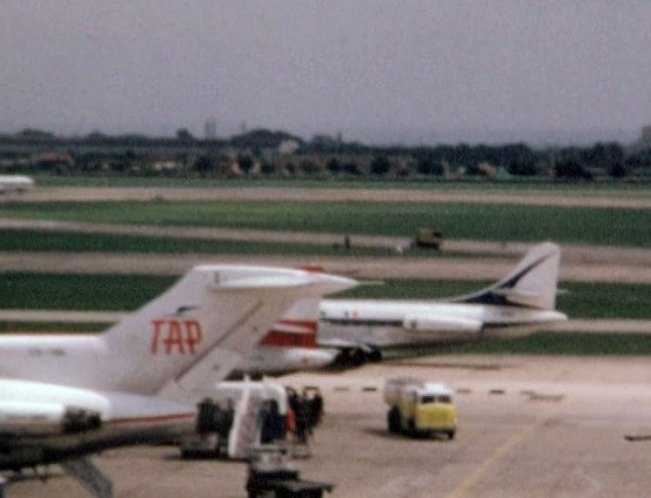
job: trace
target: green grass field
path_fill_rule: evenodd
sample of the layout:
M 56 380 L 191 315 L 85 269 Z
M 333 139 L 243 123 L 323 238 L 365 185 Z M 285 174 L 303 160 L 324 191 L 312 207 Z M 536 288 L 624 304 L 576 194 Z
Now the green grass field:
M 70 275 L 23 273 L 3 273 L 0 279 L 0 306 L 4 309 L 22 309 L 127 311 L 136 309 L 168 288 L 177 278 L 171 277 L 136 275 L 119 276 L 105 275 Z M 651 354 L 651 336 L 627 334 L 549 333 L 539 333 L 530 336 L 503 340 L 433 348 L 418 353 L 445 354 L 469 353 L 480 354 L 575 354 L 579 355 L 634 354 Z M 559 309 L 574 318 L 622 318 L 651 319 L 651 310 L 646 304 L 651 296 L 651 285 L 568 284 L 563 286 L 569 291 L 559 296 Z M 431 281 L 389 281 L 384 285 L 364 286 L 340 295 L 344 297 L 387 298 L 395 299 L 443 297 L 466 293 L 480 288 L 489 282 Z M 9 331 L 42 332 L 97 332 L 107 328 L 107 324 L 0 322 L 0 333 Z
M 87 333 L 93 333 L 100 332 L 107 329 L 109 325 L 105 323 L 91 323 L 41 322 L 0 322 L 0 334 L 8 332 L 33 333 Z
M 527 241 L 552 240 L 562 243 L 578 243 L 640 247 L 648 246 L 649 210 L 469 204 L 303 203 L 261 202 L 186 202 L 153 201 L 109 203 L 0 203 L 0 216 L 10 218 L 69 220 L 107 223 L 239 228 L 353 234 L 367 234 L 412 237 L 417 227 L 430 226 L 442 231 L 446 238 L 497 241 Z M 123 311 L 134 310 L 169 287 L 177 278 L 139 275 L 65 275 L 4 272 L 0 280 L 0 309 L 27 309 Z M 405 188 L 504 194 L 543 193 L 547 195 L 650 198 L 651 190 L 647 185 L 600 183 L 579 186 L 546 182 L 391 182 L 295 181 L 205 180 L 198 178 L 180 184 L 177 179 L 51 179 L 51 185 L 144 186 L 206 186 L 216 188 L 264 187 Z M 2 230 L 0 234 L 0 250 L 12 251 L 125 252 L 160 253 L 336 255 L 332 247 L 290 244 L 246 243 L 136 236 L 90 235 L 59 232 L 17 231 Z M 432 350 L 437 353 L 619 354 L 651 354 L 651 337 L 632 335 L 606 335 L 541 333 L 522 338 Z M 651 319 L 651 285 L 574 284 L 560 284 L 567 291 L 558 296 L 558 308 L 573 318 L 608 318 Z M 463 294 L 478 290 L 491 282 L 443 281 L 388 281 L 385 285 L 360 287 L 344 294 L 349 297 L 404 299 L 440 298 Z M 0 323 L 0 331 L 97 331 L 106 327 L 101 324 L 6 323 Z M 366 257 L 386 255 L 384 251 L 354 249 L 354 254 Z
M 0 309 L 91 310 L 110 311 L 129 311 L 137 308 L 164 291 L 175 281 L 176 277 L 141 275 L 75 275 L 5 272 L 0 275 Z M 651 319 L 651 308 L 647 304 L 651 299 L 651 285 L 584 283 L 567 283 L 561 285 L 565 291 L 558 296 L 558 308 L 573 318 L 599 319 L 606 318 Z M 339 295 L 343 297 L 402 299 L 434 299 L 460 295 L 475 291 L 489 284 L 489 282 L 445 281 L 396 281 L 390 280 L 381 285 L 362 286 Z
M 342 234 L 367 234 L 411 237 L 419 226 L 430 226 L 442 231 L 446 238 L 503 241 L 528 241 L 553 240 L 560 243 L 584 243 L 597 245 L 644 246 L 648 244 L 648 229 L 651 210 L 638 209 L 582 208 L 484 204 L 410 204 L 356 203 L 216 202 L 185 202 L 152 201 L 148 202 L 50 203 L 6 203 L 0 207 L 0 216 L 12 218 L 66 220 L 116 224 L 144 224 L 162 226 L 188 226 L 300 231 Z
M 89 234 L 61 231 L 15 230 L 0 230 L 0 251 L 45 252 L 52 251 L 75 252 L 113 252 L 174 254 L 193 253 L 219 255 L 223 254 L 234 255 L 263 255 L 267 254 L 296 256 L 303 255 L 326 256 L 386 257 L 396 254 L 388 249 L 376 248 L 353 247 L 348 251 L 328 245 L 320 245 L 285 243 L 250 242 L 177 238 L 170 237 L 105 234 Z M 422 250 L 409 252 L 413 256 L 431 257 L 431 252 Z M 445 257 L 452 257 L 456 254 L 450 252 L 441 254 Z
M 136 275 L 119 276 L 105 275 L 70 275 L 27 273 L 2 273 L 0 280 L 0 307 L 4 309 L 21 309 L 127 311 L 136 309 L 168 288 L 177 278 L 171 277 Z M 651 354 L 651 336 L 627 334 L 539 333 L 531 336 L 504 340 L 434 348 L 419 353 L 443 354 L 462 353 L 487 354 L 573 354 L 594 355 L 617 354 Z M 646 304 L 651 296 L 651 285 L 565 284 L 567 292 L 560 295 L 558 301 L 559 309 L 574 318 L 622 318 L 651 319 L 651 310 Z M 363 286 L 340 295 L 346 297 L 405 299 L 412 298 L 437 298 L 461 294 L 477 290 L 489 282 L 431 281 L 388 281 L 383 285 Z M 106 329 L 106 324 L 0 322 L 0 333 L 9 331 L 94 332 Z
M 443 346 L 428 348 L 419 348 L 418 351 L 410 350 L 398 351 L 394 357 L 413 356 L 416 352 L 419 357 L 430 354 L 522 354 L 545 355 L 581 355 L 590 356 L 613 355 L 651 355 L 651 335 L 625 334 L 597 334 L 570 332 L 564 333 L 540 332 L 528 336 L 508 339 L 488 341 L 482 341 L 457 345 Z
M 334 178 L 206 178 L 195 176 L 181 177 L 144 177 L 112 175 L 108 176 L 67 176 L 35 175 L 36 185 L 50 187 L 152 187 L 175 188 L 219 188 L 228 189 L 265 187 L 286 189 L 297 188 L 306 188 L 319 189 L 323 188 L 411 190 L 429 190 L 443 192 L 455 191 L 500 194 L 520 194 L 524 192 L 542 193 L 546 195 L 577 196 L 630 197 L 649 198 L 651 194 L 651 184 L 639 181 L 635 182 L 628 181 L 618 182 L 610 180 L 582 183 L 560 182 L 550 178 L 522 178 L 512 177 L 491 179 L 481 178 L 447 179 L 433 178 L 386 178 L 368 179 Z

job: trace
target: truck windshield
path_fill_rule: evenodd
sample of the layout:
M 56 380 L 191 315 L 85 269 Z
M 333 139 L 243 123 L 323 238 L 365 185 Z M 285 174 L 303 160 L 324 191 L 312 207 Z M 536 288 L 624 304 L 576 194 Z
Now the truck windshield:
M 420 398 L 420 404 L 426 404 L 435 403 L 448 404 L 452 403 L 451 395 L 436 395 L 430 394 L 428 395 L 422 395 Z

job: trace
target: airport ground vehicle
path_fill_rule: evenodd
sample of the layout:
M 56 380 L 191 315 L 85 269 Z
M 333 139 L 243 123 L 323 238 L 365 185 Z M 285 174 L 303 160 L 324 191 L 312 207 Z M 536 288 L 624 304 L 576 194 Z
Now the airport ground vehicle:
M 411 248 L 424 248 L 440 250 L 443 243 L 443 233 L 430 228 L 419 228 L 411 244 Z
M 252 447 L 261 443 L 260 413 L 265 404 L 275 403 L 278 415 L 284 420 L 287 415 L 288 403 L 285 388 L 277 383 L 266 381 L 261 382 L 246 380 L 242 381 L 230 381 L 218 383 L 209 397 L 203 400 L 199 405 L 199 417 L 195 434 L 183 438 L 179 446 L 183 457 L 219 457 L 235 459 L 244 459 L 248 457 Z
M 457 414 L 453 396 L 455 392 L 445 384 L 425 382 L 421 379 L 401 377 L 387 380 L 384 390 L 384 400 L 390 406 L 387 415 L 388 430 L 393 433 L 405 433 L 413 436 L 442 434 L 453 440 L 457 426 Z
M 250 498 L 261 496 L 270 496 L 288 498 L 321 498 L 324 491 L 332 492 L 333 484 L 304 480 L 299 477 L 299 472 L 292 465 L 289 459 L 290 451 L 286 446 L 272 445 L 262 445 L 255 448 L 250 461 L 246 486 L 247 493 Z

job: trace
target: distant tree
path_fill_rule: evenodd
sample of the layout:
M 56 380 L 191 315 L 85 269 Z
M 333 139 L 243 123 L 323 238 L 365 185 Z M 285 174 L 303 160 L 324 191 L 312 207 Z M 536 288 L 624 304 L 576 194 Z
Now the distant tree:
M 309 160 L 303 160 L 300 164 L 300 170 L 304 173 L 308 175 L 312 175 L 318 173 L 320 170 L 319 166 L 316 162 Z
M 618 179 L 624 178 L 628 175 L 628 171 L 622 162 L 611 163 L 608 169 L 608 173 L 611 178 Z
M 436 155 L 430 152 L 421 155 L 417 160 L 416 168 L 418 173 L 422 175 L 445 175 L 445 170 L 444 166 L 441 161 L 437 159 Z
M 50 132 L 42 130 L 29 128 L 25 128 L 16 134 L 16 137 L 20 138 L 29 139 L 51 139 L 56 138 L 54 134 Z
M 187 128 L 181 128 L 176 131 L 176 139 L 179 141 L 186 142 L 190 142 L 194 140 L 193 136 Z
M 239 154 L 237 157 L 237 162 L 241 171 L 246 175 L 248 175 L 252 168 L 254 164 L 254 160 L 250 156 L 246 154 Z
M 584 150 L 582 156 L 584 163 L 590 167 L 607 170 L 614 164 L 624 162 L 625 153 L 623 147 L 619 144 L 615 142 L 609 143 L 598 143 L 591 147 Z
M 298 137 L 282 131 L 272 131 L 264 129 L 256 129 L 234 136 L 230 139 L 230 144 L 234 147 L 242 149 L 249 148 L 260 150 L 271 148 L 278 148 L 281 143 L 289 140 L 296 141 L 299 145 L 303 145 L 303 140 Z
M 330 158 L 327 162 L 326 167 L 329 172 L 334 175 L 338 174 L 342 171 L 343 167 L 342 163 L 336 158 Z
M 554 169 L 555 177 L 560 179 L 575 180 L 589 180 L 593 178 L 591 174 L 578 160 L 570 158 L 570 159 L 561 160 L 557 162 Z
M 354 161 L 349 161 L 343 164 L 343 170 L 346 174 L 354 176 L 360 176 L 361 174 L 361 170 L 360 172 L 359 165 Z
M 267 175 L 272 175 L 275 171 L 275 166 L 273 162 L 269 161 L 263 161 L 261 166 L 261 170 L 262 174 Z
M 625 160 L 625 164 L 628 170 L 647 170 L 651 169 L 651 149 L 643 149 L 635 152 L 629 155 Z
M 309 143 L 308 142 L 307 147 L 311 152 L 318 153 L 331 153 L 337 151 L 341 146 L 341 141 L 334 137 L 322 134 L 318 134 L 313 136 Z
M 391 166 L 389 159 L 385 156 L 376 156 L 372 161 L 370 167 L 370 171 L 372 175 L 378 176 L 382 176 L 386 175 L 389 171 Z
M 499 164 L 505 168 L 511 175 L 528 176 L 534 176 L 541 172 L 537 165 L 539 159 L 538 155 L 531 150 L 526 144 L 512 144 L 494 148 L 497 153 L 495 158 L 497 162 L 494 164 Z
M 109 141 L 110 141 L 110 137 L 107 135 L 103 133 L 98 130 L 93 130 L 92 132 L 84 137 L 85 142 L 98 143 L 105 143 Z
M 296 175 L 297 171 L 296 165 L 292 162 L 290 162 L 285 165 L 285 169 L 286 173 L 292 176 Z
M 214 172 L 214 167 L 212 159 L 206 155 L 199 155 L 195 160 L 193 165 L 193 169 L 203 176 L 208 176 L 209 174 Z
M 539 170 L 537 166 L 533 163 L 529 161 L 523 161 L 518 158 L 512 158 L 507 164 L 506 168 L 509 174 L 513 175 L 522 176 L 534 176 L 538 174 Z

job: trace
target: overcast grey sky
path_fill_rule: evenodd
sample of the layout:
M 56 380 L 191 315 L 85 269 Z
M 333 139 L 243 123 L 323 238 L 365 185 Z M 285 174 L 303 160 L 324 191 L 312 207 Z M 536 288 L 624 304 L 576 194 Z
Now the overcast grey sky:
M 642 125 L 651 122 L 651 0 L 611 0 L 439 0 L 361 1 L 217 0 L 0 0 L 0 131 L 13 132 L 26 127 L 40 127 L 60 133 L 84 134 L 94 130 L 172 135 L 181 126 L 201 136 L 205 119 L 214 117 L 221 137 L 237 132 L 243 121 L 247 126 L 289 130 L 306 138 L 317 132 L 343 132 L 344 138 L 378 142 L 449 140 L 541 139 L 559 131 L 595 136 L 611 133 L 634 137 Z

